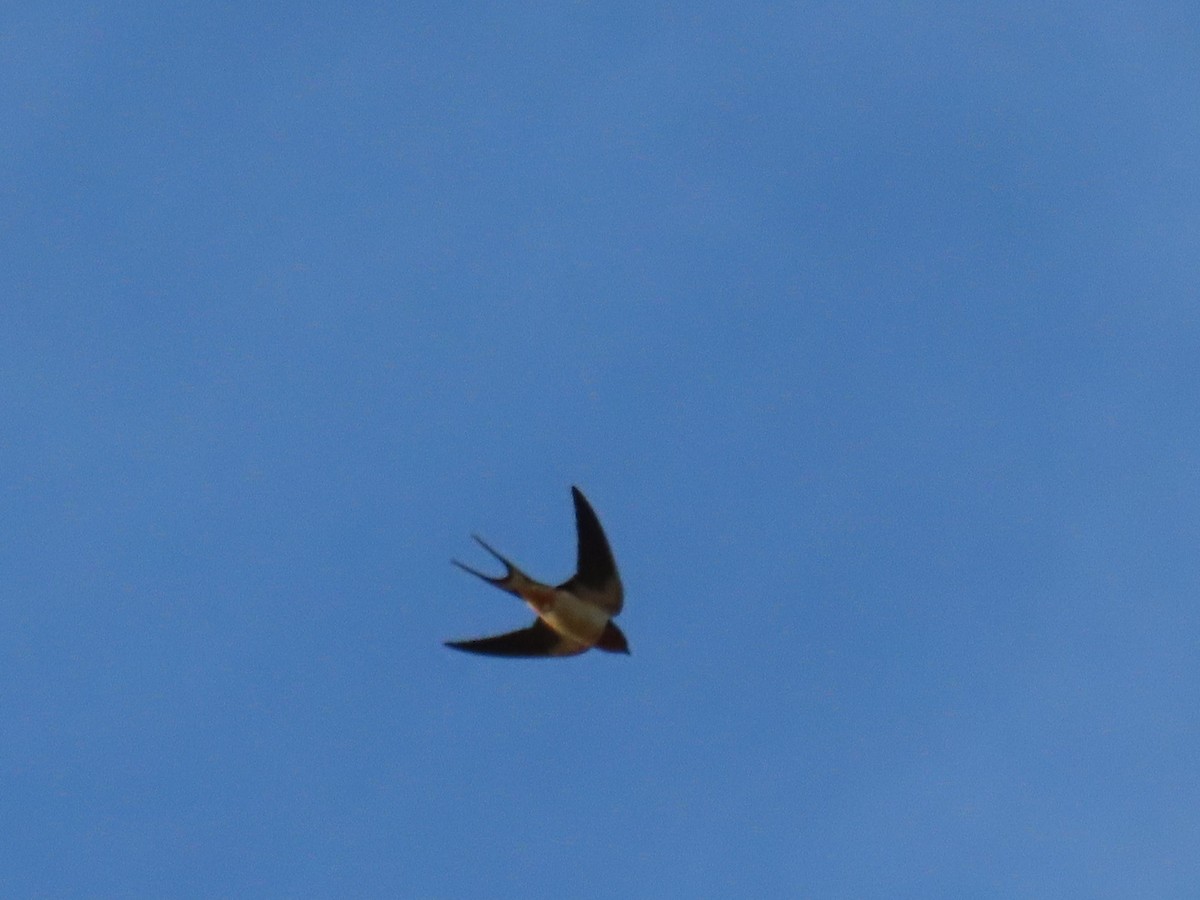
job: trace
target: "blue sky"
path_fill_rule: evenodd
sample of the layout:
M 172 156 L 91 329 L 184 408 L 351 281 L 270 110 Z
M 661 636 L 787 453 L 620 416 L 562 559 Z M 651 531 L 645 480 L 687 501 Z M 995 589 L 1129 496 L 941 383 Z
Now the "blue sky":
M 6 588 L 0 610 L 0 890 L 5 896 L 1190 897 L 1200 879 L 1200 610 L 1200 366 L 1198 14 L 1194 3 L 866 4 L 196 5 L 19 4 L 0 14 L 0 415 L 0 557 Z M 440 642 L 521 627 L 528 611 L 448 564 L 490 562 L 468 536 L 476 531 L 537 577 L 565 579 L 574 561 L 570 484 L 585 490 L 606 528 L 628 589 L 623 627 L 634 654 L 519 663 L 454 654 Z

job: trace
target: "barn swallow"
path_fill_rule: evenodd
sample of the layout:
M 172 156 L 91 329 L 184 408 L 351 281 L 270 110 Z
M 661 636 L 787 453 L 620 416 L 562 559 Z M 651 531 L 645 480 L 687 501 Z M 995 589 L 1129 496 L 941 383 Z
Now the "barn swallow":
M 595 513 L 579 489 L 572 486 L 578 541 L 577 569 L 573 577 L 558 586 L 552 586 L 533 580 L 479 537 L 473 537 L 483 548 L 506 567 L 506 575 L 495 579 L 454 559 L 453 564 L 488 583 L 524 600 L 538 616 L 530 627 L 496 636 L 471 640 L 446 642 L 446 646 L 471 653 L 507 657 L 554 657 L 580 654 L 593 647 L 608 652 L 629 654 L 627 639 L 612 620 L 623 608 L 623 589 L 609 544 Z

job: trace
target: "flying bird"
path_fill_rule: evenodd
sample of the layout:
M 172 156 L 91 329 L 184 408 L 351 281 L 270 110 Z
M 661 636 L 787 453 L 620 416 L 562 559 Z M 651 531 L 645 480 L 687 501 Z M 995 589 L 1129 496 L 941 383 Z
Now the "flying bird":
M 507 568 L 504 576 L 492 578 L 456 560 L 453 564 L 488 583 L 524 600 L 538 616 L 530 627 L 505 634 L 472 640 L 445 642 L 448 647 L 477 654 L 506 657 L 555 657 L 576 655 L 593 648 L 613 653 L 629 653 L 627 639 L 612 620 L 623 608 L 623 590 L 610 547 L 595 512 L 578 488 L 572 486 L 578 541 L 577 568 L 573 577 L 558 586 L 551 586 L 532 579 L 476 535 L 474 539 Z

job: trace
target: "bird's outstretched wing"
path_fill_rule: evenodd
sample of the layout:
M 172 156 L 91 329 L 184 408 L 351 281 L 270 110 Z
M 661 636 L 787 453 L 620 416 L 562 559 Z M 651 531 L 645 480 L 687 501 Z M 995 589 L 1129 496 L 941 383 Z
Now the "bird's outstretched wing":
M 446 646 L 462 651 L 483 655 L 506 657 L 557 657 L 574 655 L 584 652 L 588 647 L 561 635 L 539 618 L 530 627 L 500 635 L 472 640 L 446 642 Z
M 596 514 L 580 490 L 573 486 L 572 490 L 576 519 L 578 547 L 576 574 L 559 587 L 598 605 L 612 616 L 618 614 L 623 606 L 623 589 L 610 546 Z

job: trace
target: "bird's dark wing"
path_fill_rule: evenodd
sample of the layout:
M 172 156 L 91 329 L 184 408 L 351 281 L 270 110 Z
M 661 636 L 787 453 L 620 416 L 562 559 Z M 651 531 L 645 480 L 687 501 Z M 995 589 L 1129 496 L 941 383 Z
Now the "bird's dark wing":
M 596 514 L 584 496 L 577 487 L 572 487 L 577 529 L 578 549 L 576 573 L 570 580 L 558 586 L 596 604 L 612 615 L 619 613 L 623 605 L 623 590 L 610 546 Z
M 584 652 L 588 647 L 562 636 L 539 618 L 528 628 L 496 636 L 471 640 L 446 642 L 446 646 L 463 651 L 483 655 L 506 657 L 556 657 L 573 655 Z

